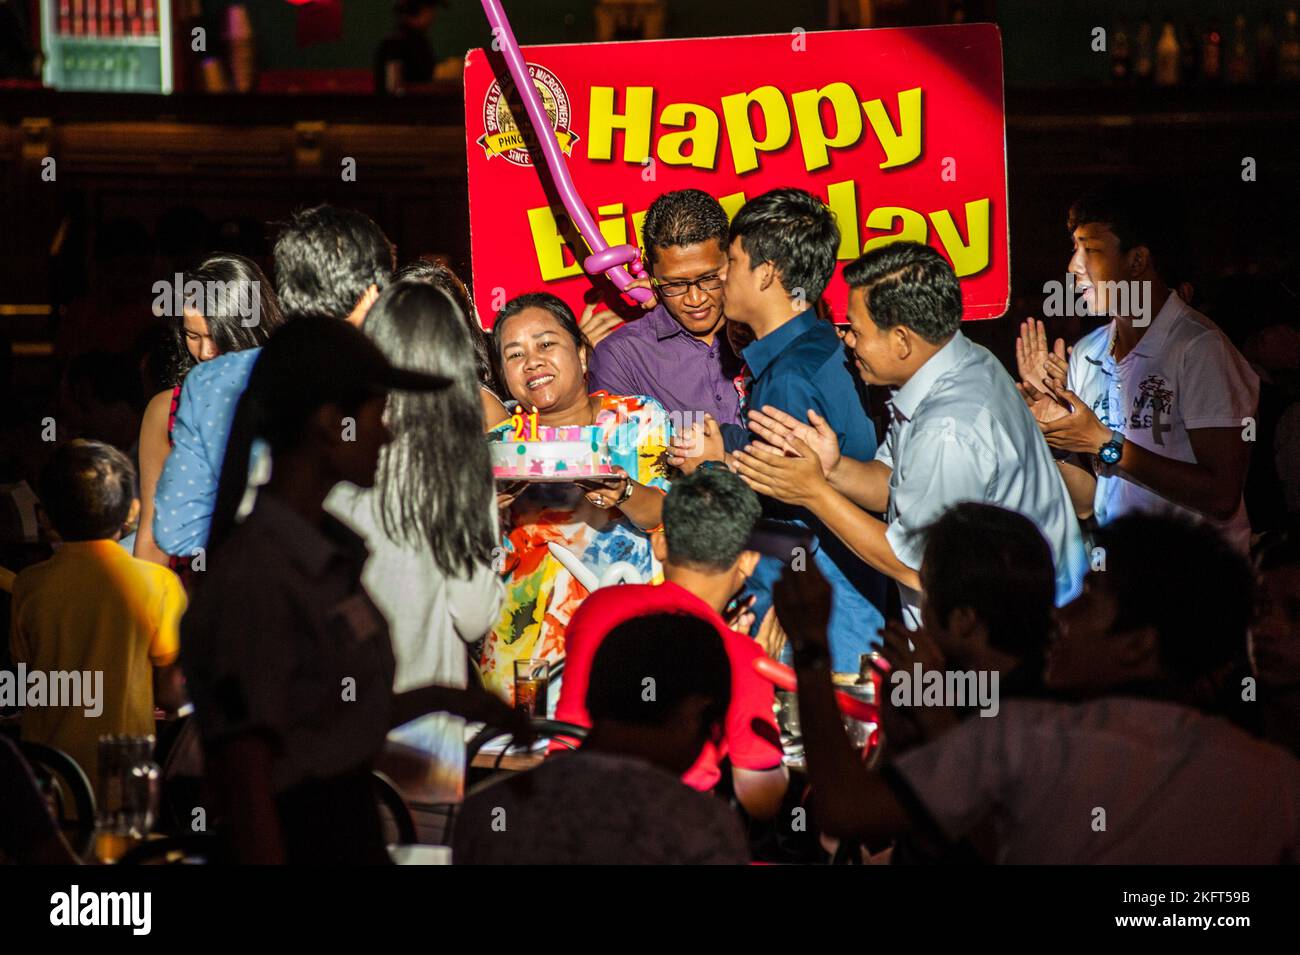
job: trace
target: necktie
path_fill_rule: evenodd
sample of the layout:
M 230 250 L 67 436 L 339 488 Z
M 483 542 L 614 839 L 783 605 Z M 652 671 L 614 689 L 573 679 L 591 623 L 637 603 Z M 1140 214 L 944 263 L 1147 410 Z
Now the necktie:
M 748 405 L 749 392 L 752 386 L 752 376 L 747 364 L 742 364 L 741 371 L 732 381 L 738 393 L 740 414 L 743 424 Z

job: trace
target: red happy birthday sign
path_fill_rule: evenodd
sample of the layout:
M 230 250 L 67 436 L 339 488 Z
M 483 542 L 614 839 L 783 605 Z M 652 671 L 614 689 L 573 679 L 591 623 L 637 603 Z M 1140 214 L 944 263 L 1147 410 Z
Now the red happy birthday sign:
M 746 199 L 778 186 L 799 186 L 821 197 L 835 213 L 841 230 L 840 265 L 881 244 L 905 238 L 929 243 L 950 261 L 961 279 L 966 319 L 995 318 L 1007 310 L 1009 291 L 1006 168 L 1000 34 L 994 25 L 970 25 L 785 34 L 768 36 L 524 47 L 524 55 L 579 192 L 611 245 L 641 241 L 641 224 L 648 205 L 664 191 L 691 187 L 706 190 L 733 216 Z M 531 290 L 553 291 L 579 312 L 593 284 L 612 305 L 620 298 L 607 278 L 585 276 L 579 263 L 590 251 L 569 222 L 544 166 L 536 167 L 527 145 L 532 133 L 519 107 L 500 56 L 475 49 L 467 56 L 465 74 L 467 148 L 474 294 L 486 325 L 507 298 Z M 824 297 L 837 320 L 844 320 L 846 290 L 838 271 Z

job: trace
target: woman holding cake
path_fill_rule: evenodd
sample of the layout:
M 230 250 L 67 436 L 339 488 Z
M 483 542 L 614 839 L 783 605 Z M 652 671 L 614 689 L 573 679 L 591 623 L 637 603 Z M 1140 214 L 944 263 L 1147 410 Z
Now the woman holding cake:
M 668 416 L 654 398 L 587 392 L 587 346 L 573 313 L 561 299 L 547 293 L 529 293 L 512 299 L 498 312 L 492 333 L 505 385 L 522 410 L 520 421 L 503 423 L 488 433 L 498 440 L 535 433 L 534 428 L 581 428 L 599 444 L 598 460 L 611 465 L 609 476 L 585 474 L 568 483 L 556 483 L 553 462 L 546 480 L 499 483 L 497 501 L 501 510 L 505 551 L 506 602 L 496 626 L 485 638 L 481 659 L 482 675 L 490 689 L 508 699 L 513 683 L 513 661 L 537 657 L 557 662 L 564 657 L 564 633 L 571 615 L 589 591 L 581 579 L 598 580 L 616 564 L 625 563 L 645 582 L 656 575 L 648 533 L 659 525 L 668 482 L 665 456 L 670 435 Z M 550 544 L 568 551 L 564 559 L 557 559 Z M 582 564 L 578 576 L 564 564 Z

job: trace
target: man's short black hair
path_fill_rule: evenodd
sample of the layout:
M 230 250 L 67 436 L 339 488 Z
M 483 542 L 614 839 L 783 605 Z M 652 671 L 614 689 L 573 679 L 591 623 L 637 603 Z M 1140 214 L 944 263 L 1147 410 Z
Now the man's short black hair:
M 692 696 L 702 696 L 711 701 L 705 716 L 709 723 L 723 720 L 731 698 L 731 666 L 721 637 L 713 625 L 699 617 L 681 613 L 659 613 L 634 618 L 613 628 L 600 644 L 591 666 L 586 704 L 591 721 L 611 720 L 626 724 L 644 726 L 664 726 L 678 706 Z
M 700 468 L 690 475 L 674 481 L 664 501 L 662 519 L 669 561 L 675 565 L 694 567 L 710 571 L 728 570 L 744 550 L 749 537 L 761 515 L 761 506 L 757 495 L 735 474 L 720 468 Z
M 960 327 L 963 311 L 960 284 L 951 265 L 935 249 L 920 243 L 901 241 L 871 250 L 844 268 L 844 279 L 852 289 L 864 288 L 871 321 L 882 329 L 903 325 L 931 344 L 941 343 L 953 335 Z
M 1066 225 L 1071 234 L 1082 225 L 1095 224 L 1104 226 L 1118 237 L 1122 253 L 1143 245 L 1150 251 L 1154 268 L 1166 284 L 1175 283 L 1186 277 L 1184 226 L 1181 202 L 1167 187 L 1153 181 L 1112 181 L 1087 191 L 1071 204 Z
M 822 201 L 807 191 L 793 188 L 782 188 L 767 192 L 747 202 L 730 224 L 729 241 L 739 238 L 753 270 L 766 261 L 773 263 L 779 275 L 782 286 L 791 297 L 801 294 L 810 307 L 819 300 L 834 271 L 841 235 L 832 213 Z
M 60 445 L 44 467 L 39 482 L 39 494 L 42 505 L 56 531 L 65 542 L 107 539 L 115 537 L 128 519 L 135 494 L 135 471 L 130 461 L 121 451 L 103 442 L 78 439 Z
M 644 250 L 648 263 L 653 265 L 658 249 L 693 245 L 715 240 L 725 254 L 729 239 L 729 224 L 725 211 L 714 197 L 699 189 L 681 189 L 662 194 L 653 201 L 646 213 L 642 227 Z
M 1253 606 L 1254 583 L 1250 565 L 1213 526 L 1177 516 L 1137 513 L 1122 517 L 1096 531 L 1095 542 L 1103 551 L 1105 571 L 1097 571 L 1119 604 L 1113 630 L 1122 631 L 1151 626 L 1158 632 L 1161 662 L 1168 673 L 1179 681 L 1191 683 L 1245 657 L 1246 634 Z
M 968 606 L 986 626 L 991 646 L 1018 659 L 1039 673 L 1049 637 L 1055 598 L 1055 579 L 1053 559 L 1049 545 L 1033 521 L 1016 511 L 985 503 L 963 502 L 950 508 L 924 530 L 925 548 L 921 572 L 927 609 L 944 625 L 953 611 Z
M 306 316 L 321 316 L 342 319 L 349 315 L 370 285 L 383 289 L 396 265 L 394 246 L 376 223 L 364 214 L 353 210 L 337 208 L 326 204 L 295 212 L 282 227 L 274 245 L 274 266 L 276 290 L 284 318 L 288 320 Z

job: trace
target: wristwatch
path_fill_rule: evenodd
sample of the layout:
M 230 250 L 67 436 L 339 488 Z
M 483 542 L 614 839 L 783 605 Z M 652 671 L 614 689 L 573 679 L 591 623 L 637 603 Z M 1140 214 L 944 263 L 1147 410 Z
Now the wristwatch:
M 613 506 L 619 507 L 627 501 L 632 496 L 634 488 L 634 482 L 629 477 L 623 491 L 617 500 L 615 501 Z
M 1103 463 L 1112 467 L 1118 463 L 1122 455 L 1122 451 L 1125 438 L 1123 434 L 1116 430 L 1111 430 L 1111 439 L 1102 445 L 1098 452 L 1098 456 Z

